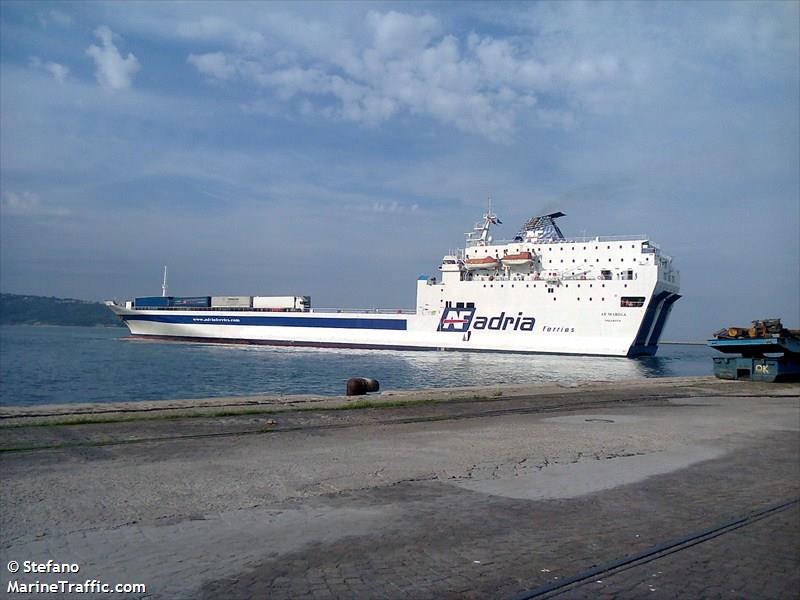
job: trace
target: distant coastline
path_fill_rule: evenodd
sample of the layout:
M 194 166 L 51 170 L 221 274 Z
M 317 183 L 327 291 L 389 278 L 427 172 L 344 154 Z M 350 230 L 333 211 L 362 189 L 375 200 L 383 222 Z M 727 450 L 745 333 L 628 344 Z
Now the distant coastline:
M 123 327 L 122 323 L 105 305 L 99 302 L 80 300 L 78 299 L 2 293 L 0 297 L 0 325 L 65 326 L 104 327 Z

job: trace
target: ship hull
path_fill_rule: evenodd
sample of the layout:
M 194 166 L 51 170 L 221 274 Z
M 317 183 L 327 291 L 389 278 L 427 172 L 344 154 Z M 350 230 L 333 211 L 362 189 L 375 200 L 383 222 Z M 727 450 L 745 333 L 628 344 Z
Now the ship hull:
M 599 302 L 597 307 L 569 309 L 563 304 L 556 310 L 534 296 L 525 301 L 471 303 L 477 307 L 463 308 L 446 307 L 440 310 L 412 313 L 301 312 L 269 313 L 254 311 L 194 310 L 139 310 L 110 306 L 124 322 L 134 337 L 189 342 L 362 349 L 481 351 L 550 354 L 596 355 L 628 357 L 655 354 L 658 340 L 672 304 L 678 297 L 674 290 L 659 289 L 652 292 L 643 307 L 630 308 L 608 307 Z

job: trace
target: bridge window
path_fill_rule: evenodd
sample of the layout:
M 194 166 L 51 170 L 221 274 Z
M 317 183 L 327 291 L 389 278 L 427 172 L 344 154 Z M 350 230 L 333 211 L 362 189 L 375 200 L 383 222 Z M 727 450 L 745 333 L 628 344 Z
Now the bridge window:
M 645 297 L 621 297 L 620 302 L 620 307 L 642 307 L 645 301 Z

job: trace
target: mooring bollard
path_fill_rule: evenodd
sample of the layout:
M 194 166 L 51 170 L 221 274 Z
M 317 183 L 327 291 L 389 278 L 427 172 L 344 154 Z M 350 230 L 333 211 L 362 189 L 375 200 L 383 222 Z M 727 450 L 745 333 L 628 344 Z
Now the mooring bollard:
M 351 378 L 347 381 L 346 392 L 346 396 L 363 395 L 369 392 L 377 392 L 380 386 L 377 380 L 370 378 L 357 377 L 355 378 Z

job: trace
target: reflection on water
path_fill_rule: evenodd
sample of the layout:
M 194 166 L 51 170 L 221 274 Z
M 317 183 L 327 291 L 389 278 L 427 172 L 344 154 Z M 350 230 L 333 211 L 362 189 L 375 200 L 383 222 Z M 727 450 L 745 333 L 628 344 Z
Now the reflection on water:
M 482 385 L 517 384 L 554 381 L 568 382 L 711 374 L 711 350 L 702 346 L 661 346 L 659 356 L 635 359 L 580 356 L 534 355 L 492 353 L 424 352 L 282 348 L 138 341 L 125 339 L 126 330 L 92 328 L 3 326 L 0 330 L 0 404 L 29 404 L 63 402 L 106 402 L 128 400 L 168 399 L 257 394 L 343 394 L 346 380 L 356 375 L 377 378 L 383 390 Z

